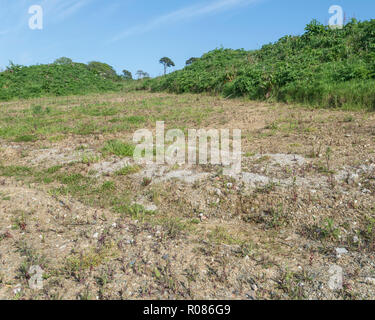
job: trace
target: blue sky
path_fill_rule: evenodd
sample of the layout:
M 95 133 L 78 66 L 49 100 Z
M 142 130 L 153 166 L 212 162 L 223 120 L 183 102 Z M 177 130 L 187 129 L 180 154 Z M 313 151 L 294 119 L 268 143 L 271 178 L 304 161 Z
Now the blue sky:
M 176 69 L 182 68 L 188 58 L 195 56 L 199 57 L 206 52 L 219 47 L 232 48 L 256 49 L 287 34 L 302 34 L 306 24 L 314 18 L 327 25 L 330 17 L 328 10 L 331 5 L 342 5 L 347 17 L 355 17 L 360 20 L 375 19 L 375 0 L 192 0 L 104 0 L 0 0 L 0 68 L 4 68 L 10 60 L 16 63 L 25 65 L 53 62 L 57 57 L 66 56 L 78 62 L 101 61 L 111 64 L 119 72 L 125 68 L 134 73 L 140 68 L 154 76 L 162 75 L 163 69 L 158 62 L 161 57 L 168 56 L 176 63 Z M 43 30 L 30 30 L 28 21 L 31 16 L 28 12 L 30 5 L 40 5 L 43 9 Z

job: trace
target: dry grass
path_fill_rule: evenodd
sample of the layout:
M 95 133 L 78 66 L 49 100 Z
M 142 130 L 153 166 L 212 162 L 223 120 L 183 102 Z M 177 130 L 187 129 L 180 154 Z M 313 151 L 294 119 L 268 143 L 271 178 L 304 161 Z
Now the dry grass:
M 243 100 L 226 100 L 210 96 L 155 94 L 139 92 L 125 94 L 41 99 L 0 103 L 0 213 L 0 254 L 2 266 L 0 270 L 0 297 L 8 299 L 166 299 L 244 299 L 248 298 L 271 299 L 316 298 L 320 299 L 375 298 L 375 288 L 363 280 L 373 276 L 375 211 L 373 204 L 375 188 L 374 156 L 375 118 L 372 113 L 319 110 L 276 104 L 264 104 Z M 237 128 L 242 129 L 243 171 L 258 176 L 266 177 L 268 182 L 255 185 L 240 179 L 223 176 L 221 166 L 178 167 L 136 166 L 130 159 L 133 132 L 141 127 L 154 130 L 156 120 L 164 120 L 167 128 Z M 338 264 L 345 269 L 344 289 L 332 292 L 327 286 L 328 269 L 333 264 Z M 44 290 L 32 290 L 28 285 L 30 265 L 39 264 L 44 271 Z M 199 178 L 193 182 L 184 182 L 178 178 L 162 180 L 168 172 L 187 172 Z M 290 160 L 285 154 L 295 154 L 306 160 L 301 165 Z M 346 247 L 350 253 L 339 258 L 335 254 L 336 247 Z M 285 163 L 276 162 L 274 154 L 280 154 Z M 13 291 L 17 284 L 21 284 L 22 291 Z

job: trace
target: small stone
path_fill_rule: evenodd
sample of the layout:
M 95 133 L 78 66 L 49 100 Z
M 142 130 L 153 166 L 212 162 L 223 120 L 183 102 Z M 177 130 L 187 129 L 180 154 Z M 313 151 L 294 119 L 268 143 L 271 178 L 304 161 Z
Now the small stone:
M 233 188 L 233 184 L 232 183 L 228 183 L 227 186 L 228 190 L 229 189 Z
M 220 197 L 222 194 L 221 190 L 217 188 L 216 190 L 215 188 L 215 194 Z
M 21 284 L 17 284 L 13 290 L 13 293 L 16 294 L 20 293 L 22 288 Z
M 365 279 L 365 283 L 371 285 L 375 285 L 375 278 L 368 277 Z
M 359 175 L 355 173 L 351 173 L 353 174 L 349 174 L 348 179 L 348 183 L 349 185 L 353 185 L 359 182 Z
M 344 248 L 336 248 L 336 253 L 338 257 L 342 257 L 340 256 L 343 255 L 348 254 L 348 250 Z
M 93 238 L 97 239 L 99 235 L 99 233 L 94 233 L 93 236 Z
M 246 294 L 246 298 L 249 300 L 256 300 L 255 296 L 255 292 L 250 292 Z
M 353 242 L 356 243 L 360 242 L 359 241 L 359 240 L 358 236 L 354 236 L 353 238 Z
M 201 222 L 207 219 L 202 212 L 201 214 L 200 212 L 199 217 Z

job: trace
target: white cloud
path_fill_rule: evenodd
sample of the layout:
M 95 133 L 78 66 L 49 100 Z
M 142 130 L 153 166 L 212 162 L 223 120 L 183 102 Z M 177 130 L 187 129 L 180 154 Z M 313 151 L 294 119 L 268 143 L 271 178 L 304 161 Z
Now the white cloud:
M 145 33 L 161 26 L 205 15 L 218 13 L 219 12 L 237 7 L 252 4 L 262 0 L 218 0 L 209 3 L 196 5 L 183 8 L 164 15 L 158 17 L 144 24 L 134 26 L 118 34 L 112 38 L 111 42 L 115 42 L 124 38 L 139 34 Z
M 52 21 L 56 23 L 61 22 L 78 12 L 81 8 L 89 4 L 93 0 L 44 0 L 41 4 L 44 11 L 45 16 L 51 16 L 53 17 Z
M 66 7 L 58 16 L 59 21 L 60 20 L 64 20 L 70 16 L 74 15 L 76 13 L 83 7 L 87 5 L 92 1 L 90 0 L 81 0 L 79 1 L 73 1 L 76 3 L 72 3 L 70 6 Z

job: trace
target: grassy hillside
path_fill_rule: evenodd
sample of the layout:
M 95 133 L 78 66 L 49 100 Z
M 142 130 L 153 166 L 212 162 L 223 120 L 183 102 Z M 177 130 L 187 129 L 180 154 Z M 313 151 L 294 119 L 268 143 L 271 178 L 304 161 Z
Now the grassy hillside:
M 114 90 L 118 89 L 121 85 L 116 79 L 106 77 L 101 73 L 89 66 L 84 64 L 79 63 L 55 64 L 28 66 L 30 67 L 11 64 L 6 71 L 0 73 L 0 100 L 9 100 L 13 98 L 25 98 L 38 97 L 46 95 L 52 95 L 56 96 L 76 94 L 83 94 L 91 92 L 101 92 Z
M 340 30 L 333 30 L 314 21 L 305 27 L 306 32 L 301 36 L 285 36 L 275 43 L 263 46 L 260 50 L 253 51 L 222 49 L 212 51 L 204 55 L 191 65 L 168 75 L 147 81 L 143 87 L 156 91 L 166 91 L 179 93 L 188 92 L 204 92 L 219 93 L 227 97 L 247 96 L 252 99 L 270 99 L 285 102 L 294 102 L 327 107 L 355 107 L 375 109 L 375 20 L 360 22 L 353 20 Z

